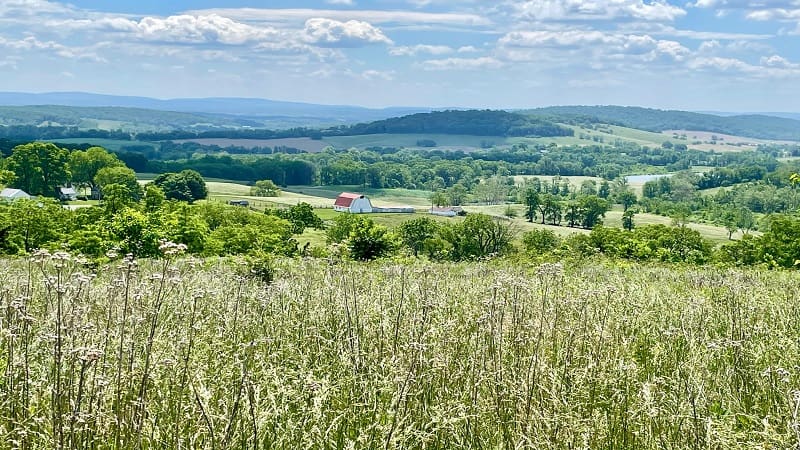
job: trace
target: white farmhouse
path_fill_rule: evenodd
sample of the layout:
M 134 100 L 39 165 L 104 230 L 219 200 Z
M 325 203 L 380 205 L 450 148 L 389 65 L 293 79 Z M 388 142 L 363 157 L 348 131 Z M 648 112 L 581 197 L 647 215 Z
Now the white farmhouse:
M 334 204 L 334 210 L 339 212 L 360 213 L 369 213 L 373 212 L 373 208 L 369 198 L 362 194 L 352 193 L 345 193 L 340 194 L 337 198 Z
M 19 189 L 5 188 L 0 193 L 0 201 L 12 201 L 18 199 L 29 199 L 32 197 L 24 191 Z

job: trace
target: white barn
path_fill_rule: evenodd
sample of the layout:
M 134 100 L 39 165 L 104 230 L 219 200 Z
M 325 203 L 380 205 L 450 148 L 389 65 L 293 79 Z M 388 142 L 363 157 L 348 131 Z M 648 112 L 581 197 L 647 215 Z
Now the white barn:
M 334 210 L 339 212 L 360 213 L 369 213 L 373 212 L 373 208 L 369 198 L 362 194 L 352 193 L 345 193 L 340 194 L 334 202 Z
M 29 199 L 32 197 L 24 191 L 19 189 L 5 188 L 0 193 L 0 201 L 12 201 L 18 199 Z

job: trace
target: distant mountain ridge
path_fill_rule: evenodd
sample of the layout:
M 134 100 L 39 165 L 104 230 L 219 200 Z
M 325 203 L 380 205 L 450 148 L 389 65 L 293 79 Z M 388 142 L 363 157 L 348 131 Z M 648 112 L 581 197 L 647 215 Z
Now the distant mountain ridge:
M 672 110 L 665 110 L 625 106 L 553 106 L 522 111 L 529 115 L 545 117 L 554 120 L 585 122 L 608 123 L 647 131 L 660 132 L 667 130 L 688 130 L 713 132 L 759 139 L 800 141 L 800 120 L 790 118 L 753 114 L 727 116 Z
M 79 92 L 26 93 L 10 92 L 0 92 L 0 105 L 13 106 L 53 105 L 79 107 L 120 107 L 163 111 L 244 116 L 252 118 L 268 117 L 299 118 L 315 119 L 314 122 L 345 122 L 350 123 L 377 120 L 421 112 L 430 112 L 434 108 L 420 107 L 396 107 L 377 109 L 343 105 L 326 105 L 252 98 L 217 97 L 197 98 L 159 99 L 145 97 L 105 95 Z
M 563 136 L 566 129 L 556 124 L 583 125 L 597 123 L 613 124 L 648 131 L 682 130 L 703 131 L 768 140 L 800 141 L 800 113 L 738 114 L 721 112 L 705 113 L 623 106 L 555 106 L 524 110 L 495 110 L 498 114 L 461 115 L 453 112 L 467 110 L 460 108 L 396 107 L 377 109 L 344 105 L 325 105 L 251 98 L 230 98 L 222 97 L 165 99 L 72 92 L 32 93 L 0 92 L 0 126 L 29 127 L 67 127 L 79 130 L 100 130 L 109 132 L 152 133 L 187 131 L 191 133 L 236 130 L 286 130 L 300 128 L 327 130 L 351 126 L 350 132 L 379 133 L 406 132 L 410 130 L 459 130 L 461 134 L 486 135 L 490 133 L 512 136 Z M 446 109 L 449 115 L 424 115 Z M 34 135 L 36 130 L 28 130 L 26 135 Z M 522 113 L 522 117 L 509 116 Z

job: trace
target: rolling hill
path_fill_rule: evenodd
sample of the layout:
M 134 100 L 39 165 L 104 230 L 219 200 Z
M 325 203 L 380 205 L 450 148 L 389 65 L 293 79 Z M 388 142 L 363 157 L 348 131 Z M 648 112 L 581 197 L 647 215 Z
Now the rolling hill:
M 252 126 L 274 126 L 278 123 L 285 123 L 294 126 L 328 125 L 372 121 L 415 113 L 432 111 L 432 108 L 420 107 L 396 107 L 377 109 L 343 105 L 328 105 L 281 101 L 253 98 L 228 98 L 224 97 L 200 98 L 160 99 L 144 97 L 107 95 L 78 92 L 32 93 L 0 92 L 0 105 L 11 106 L 51 105 L 87 108 L 106 107 L 130 108 L 189 113 L 200 113 L 204 116 L 223 116 L 230 120 L 237 118 L 248 120 L 257 124 Z
M 668 130 L 691 130 L 713 132 L 760 139 L 800 141 L 800 120 L 788 118 L 754 114 L 726 116 L 671 110 L 664 110 L 636 107 L 612 106 L 554 106 L 523 111 L 532 116 L 548 118 L 552 120 L 579 123 L 584 122 L 605 123 L 643 130 L 657 132 Z

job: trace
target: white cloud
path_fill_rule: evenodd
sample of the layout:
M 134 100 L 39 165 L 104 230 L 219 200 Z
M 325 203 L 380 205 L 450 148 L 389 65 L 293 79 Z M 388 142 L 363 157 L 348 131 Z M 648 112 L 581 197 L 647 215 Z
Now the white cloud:
M 246 43 L 278 39 L 279 31 L 271 28 L 255 27 L 216 15 L 201 16 L 179 15 L 164 18 L 152 17 L 145 17 L 138 21 L 121 18 L 111 18 L 95 21 L 95 25 L 115 31 L 132 33 L 138 38 L 146 40 L 183 43 L 217 43 L 231 45 L 241 45 Z
M 8 17 L 29 16 L 51 14 L 65 14 L 74 12 L 74 9 L 65 5 L 60 3 L 41 0 L 4 0 L 0 2 L 0 17 Z
M 699 8 L 716 9 L 719 16 L 723 16 L 730 11 L 736 10 L 744 12 L 745 18 L 756 21 L 776 21 L 791 22 L 800 20 L 800 1 L 796 0 L 698 0 L 688 6 Z
M 28 36 L 20 40 L 8 39 L 0 36 L 0 47 L 4 47 L 13 50 L 22 52 L 37 51 L 42 51 L 54 54 L 61 57 L 69 59 L 81 59 L 92 60 L 98 62 L 105 62 L 105 60 L 99 56 L 93 51 L 87 48 L 69 47 L 54 41 L 42 41 L 33 36 Z
M 313 18 L 307 20 L 303 31 L 304 40 L 309 43 L 321 46 L 344 47 L 352 47 L 367 44 L 373 44 L 377 43 L 392 44 L 392 41 L 379 29 L 366 22 L 353 20 L 343 22 L 331 19 L 321 18 Z
M 799 6 L 797 0 L 698 0 L 687 4 L 691 7 L 702 8 L 741 9 L 750 9 L 752 10 L 766 8 L 787 8 Z
M 800 78 L 800 64 L 795 64 L 780 56 L 776 55 L 761 58 L 759 64 L 752 64 L 742 60 L 734 58 L 715 57 L 699 58 L 695 58 L 688 62 L 687 66 L 691 69 L 698 71 L 725 73 L 735 74 L 744 76 L 749 79 L 799 78 Z
M 322 17 L 342 21 L 354 20 L 368 22 L 374 24 L 431 24 L 459 26 L 485 26 L 493 24 L 490 20 L 477 14 L 463 13 L 434 13 L 414 11 L 392 10 L 331 10 L 309 9 L 270 9 L 248 8 L 216 8 L 185 12 L 186 14 L 199 15 L 205 15 L 214 14 L 240 21 L 253 22 L 283 23 L 293 21 L 304 21 L 309 19 Z
M 738 59 L 733 58 L 715 57 L 710 57 L 706 58 L 696 58 L 688 63 L 688 68 L 696 70 L 710 70 L 724 72 L 732 72 L 753 73 L 757 71 L 757 67 Z
M 767 9 L 753 10 L 746 14 L 746 18 L 758 21 L 769 21 L 773 20 L 786 21 L 800 20 L 800 9 L 785 9 L 781 8 L 779 9 Z
M 527 0 L 522 2 L 516 1 L 506 2 L 516 16 L 528 21 L 562 21 L 595 20 L 635 19 L 649 21 L 672 21 L 687 14 L 685 10 L 661 0 L 645 2 L 644 0 Z
M 690 30 L 684 29 L 677 29 L 671 26 L 659 23 L 633 23 L 618 27 L 618 31 L 632 33 L 644 33 L 656 36 L 666 36 L 702 40 L 766 40 L 774 37 L 774 35 L 768 34 L 741 33 L 731 32 Z
M 654 59 L 660 55 L 669 56 L 676 60 L 680 60 L 688 54 L 689 50 L 677 41 L 657 40 L 648 35 L 636 35 L 611 33 L 594 30 L 568 30 L 566 31 L 521 31 L 508 33 L 497 42 L 502 47 L 533 49 L 572 49 L 578 51 L 595 51 L 602 54 L 645 55 L 647 59 Z
M 761 65 L 768 67 L 773 67 L 791 69 L 795 69 L 800 68 L 800 64 L 792 63 L 785 58 L 778 55 L 772 55 L 768 57 L 762 57 L 760 61 Z
M 477 48 L 473 46 L 462 46 L 457 49 L 458 54 L 459 53 L 471 53 L 478 52 L 481 51 Z
M 377 80 L 392 81 L 394 78 L 394 72 L 390 71 L 367 70 L 361 73 L 361 77 L 368 81 Z
M 355 5 L 355 2 L 352 0 L 326 0 L 326 3 L 334 5 L 338 5 L 351 6 Z
M 424 70 L 468 70 L 495 69 L 503 66 L 502 62 L 492 57 L 481 57 L 479 58 L 452 58 L 427 60 L 420 64 Z
M 402 46 L 394 47 L 389 50 L 389 53 L 395 56 L 414 56 L 421 53 L 425 53 L 438 56 L 452 53 L 454 51 L 450 46 L 418 44 L 413 46 Z

